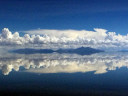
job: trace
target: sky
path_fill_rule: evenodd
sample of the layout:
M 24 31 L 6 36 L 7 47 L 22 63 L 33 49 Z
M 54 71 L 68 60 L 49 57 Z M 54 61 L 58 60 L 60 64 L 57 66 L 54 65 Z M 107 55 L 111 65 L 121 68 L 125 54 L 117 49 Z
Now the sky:
M 40 28 L 41 29 L 75 29 L 79 30 L 84 29 L 89 30 L 93 30 L 93 28 L 101 28 L 116 32 L 121 34 L 125 34 L 128 33 L 127 22 L 128 24 L 128 1 L 126 0 L 0 0 L 0 29 L 2 29 L 6 27 L 13 31 L 20 31 Z
M 53 37 L 58 37 L 57 33 L 58 35 L 59 33 L 59 38 L 62 38 L 63 33 L 65 37 L 69 39 L 75 38 L 79 36 L 80 37 L 84 38 L 83 36 L 83 32 L 82 30 L 89 32 L 91 32 L 86 34 L 90 34 L 92 31 L 93 32 L 98 32 L 94 29 L 102 29 L 100 30 L 101 32 L 100 33 L 96 33 L 95 37 L 94 36 L 94 34 L 91 38 L 93 38 L 97 41 L 95 38 L 100 38 L 96 35 L 98 34 L 106 32 L 108 32 L 104 34 L 107 36 L 110 32 L 115 32 L 117 36 L 118 34 L 122 35 L 117 37 L 121 38 L 125 38 L 121 36 L 125 36 L 126 39 L 127 38 L 128 28 L 127 29 L 128 17 L 128 0 L 0 0 L 0 31 L 4 28 L 8 28 L 13 33 L 17 31 L 22 37 L 26 33 L 32 35 L 32 34 L 41 35 L 47 34 L 51 39 L 51 35 Z M 85 36 L 85 37 L 90 39 L 90 35 L 89 36 Z M 118 39 L 117 41 L 123 41 L 119 39 Z M 1 31 L 1 35 L 2 33 L 4 31 Z M 6 37 L 8 36 L 3 36 Z

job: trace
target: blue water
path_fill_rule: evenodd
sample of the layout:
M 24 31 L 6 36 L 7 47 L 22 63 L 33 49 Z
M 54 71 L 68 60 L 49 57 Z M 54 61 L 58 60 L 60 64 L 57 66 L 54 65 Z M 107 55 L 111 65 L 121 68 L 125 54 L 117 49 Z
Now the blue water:
M 49 54 L 32 54 L 34 55 L 6 54 L 5 56 L 1 55 L 0 58 L 0 94 L 7 96 L 61 96 L 128 96 L 128 74 L 128 53 L 123 53 L 120 52 L 116 53 L 99 53 L 91 55 L 79 56 L 81 55 L 71 54 L 55 54 L 57 53 Z

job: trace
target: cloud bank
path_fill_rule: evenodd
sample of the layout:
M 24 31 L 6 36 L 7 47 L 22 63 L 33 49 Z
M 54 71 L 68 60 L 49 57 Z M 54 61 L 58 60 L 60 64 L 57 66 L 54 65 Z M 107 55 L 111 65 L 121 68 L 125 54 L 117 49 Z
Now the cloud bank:
M 74 48 L 81 47 L 81 46 L 97 48 L 106 49 L 112 48 L 119 49 L 128 48 L 128 34 L 126 35 L 115 34 L 117 33 L 115 32 L 108 32 L 107 30 L 98 28 L 94 28 L 94 31 L 80 30 L 54 30 L 42 29 L 32 30 L 24 31 L 26 34 L 24 36 L 20 36 L 18 31 L 12 34 L 12 33 L 8 28 L 4 28 L 2 31 L 2 33 L 0 35 L 0 46 L 12 46 L 16 45 L 17 46 L 32 47 L 50 48 L 61 48 L 59 47 L 66 48 L 72 47 Z

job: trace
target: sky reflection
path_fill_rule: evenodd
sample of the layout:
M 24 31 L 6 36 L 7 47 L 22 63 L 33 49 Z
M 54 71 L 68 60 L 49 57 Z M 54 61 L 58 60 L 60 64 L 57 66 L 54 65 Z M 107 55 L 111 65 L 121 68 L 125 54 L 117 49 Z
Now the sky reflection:
M 55 53 L 49 54 L 35 54 L 31 55 L 17 54 L 7 54 L 3 56 L 0 56 L 0 69 L 4 75 L 9 75 L 10 72 L 14 70 L 15 71 L 23 72 L 40 73 L 66 73 L 83 72 L 87 72 L 94 71 L 94 74 L 100 74 L 108 72 L 110 70 L 115 70 L 118 68 L 124 67 L 128 67 L 128 54 L 126 53 L 121 52 L 113 53 L 107 53 L 103 52 L 105 53 L 99 53 L 91 55 L 87 55 L 83 56 L 74 54 L 59 54 Z M 21 67 L 25 68 L 23 69 L 25 70 L 20 70 Z

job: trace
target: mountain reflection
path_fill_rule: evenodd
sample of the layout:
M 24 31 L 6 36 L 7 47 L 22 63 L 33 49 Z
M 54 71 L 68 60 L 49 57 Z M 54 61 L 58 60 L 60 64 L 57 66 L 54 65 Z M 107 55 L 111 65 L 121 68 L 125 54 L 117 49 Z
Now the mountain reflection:
M 24 55 L 17 55 L 19 54 L 14 55 L 0 56 L 0 69 L 4 75 L 8 75 L 10 72 L 14 70 L 15 71 L 25 72 L 40 73 L 67 73 L 82 72 L 86 72 L 95 71 L 95 74 L 98 74 L 105 73 L 110 70 L 117 70 L 115 69 L 125 66 L 123 67 L 128 67 L 128 55 L 127 53 L 123 53 L 120 52 L 116 53 L 101 53 L 90 55 L 83 56 L 74 54 L 59 54 L 55 53 L 49 54 L 42 54 Z M 25 70 L 20 70 L 21 67 L 25 68 L 23 69 Z

